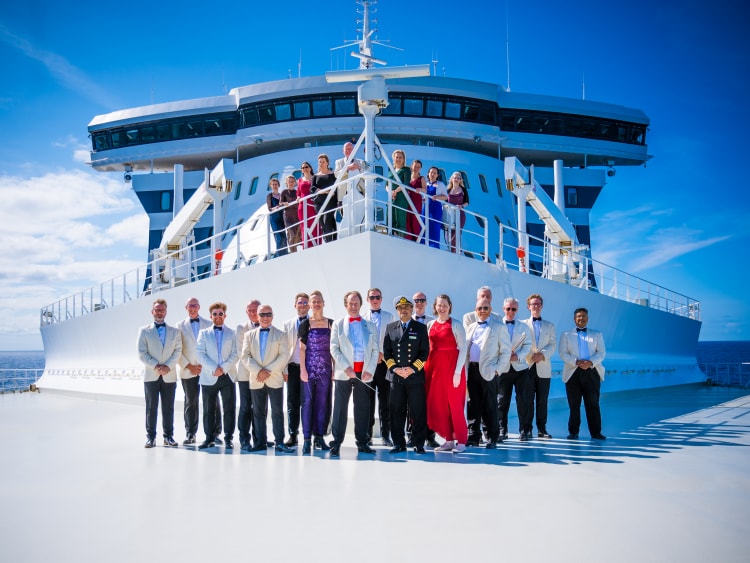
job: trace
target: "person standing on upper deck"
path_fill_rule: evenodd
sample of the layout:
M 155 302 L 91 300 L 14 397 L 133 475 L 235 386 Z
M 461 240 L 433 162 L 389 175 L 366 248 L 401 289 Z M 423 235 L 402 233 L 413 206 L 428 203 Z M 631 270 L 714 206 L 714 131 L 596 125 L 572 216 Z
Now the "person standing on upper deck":
M 393 234 L 398 237 L 406 237 L 407 233 L 406 228 L 406 212 L 409 207 L 405 193 L 406 189 L 393 183 L 389 183 L 389 190 L 392 201 L 391 225 Z M 390 171 L 389 178 L 401 184 L 409 185 L 411 178 L 411 171 L 406 165 L 406 158 L 403 150 L 397 149 L 392 153 L 393 169 L 395 170 L 396 176 Z
M 452 252 L 457 252 L 457 232 L 464 227 L 466 219 L 464 209 L 469 203 L 469 195 L 464 182 L 463 177 L 459 171 L 455 171 L 450 178 L 448 188 L 448 203 L 452 204 L 453 217 L 451 223 L 446 226 L 450 231 L 451 240 L 450 245 Z
M 317 211 L 320 216 L 319 222 L 325 242 L 330 242 L 337 239 L 335 214 L 336 208 L 338 204 L 337 199 L 337 194 L 330 195 L 330 188 L 336 183 L 336 177 L 334 173 L 330 168 L 330 164 L 329 157 L 325 154 L 318 155 L 318 169 L 316 174 L 312 178 L 311 192 L 316 195 L 314 199 Z
M 442 230 L 443 206 L 443 202 L 448 201 L 448 193 L 445 184 L 439 180 L 439 169 L 434 166 L 429 168 L 425 190 L 426 196 L 423 211 L 428 232 L 429 247 L 440 248 L 440 234 Z
M 605 370 L 602 364 L 606 354 L 604 342 L 601 332 L 588 328 L 588 309 L 580 307 L 574 311 L 575 330 L 566 331 L 560 336 L 559 354 L 564 363 L 562 379 L 565 384 L 570 413 L 568 424 L 568 440 L 577 440 L 581 421 L 580 412 L 581 400 L 583 399 L 588 428 L 592 439 L 605 441 L 606 437 L 601 432 L 602 421 L 599 403 L 601 382 L 604 380 Z
M 304 160 L 301 164 L 301 176 L 298 180 L 297 186 L 298 208 L 298 218 L 300 222 L 300 232 L 303 248 L 308 248 L 320 244 L 320 225 L 315 223 L 317 212 L 314 200 L 311 194 L 312 181 L 313 177 L 311 164 Z
M 407 239 L 416 241 L 421 238 L 422 243 L 426 237 L 420 237 L 421 227 L 419 219 L 422 215 L 423 199 L 422 194 L 426 193 L 427 180 L 421 175 L 422 163 L 420 160 L 415 159 L 412 163 L 409 185 L 412 189 L 408 194 L 410 200 L 416 211 L 416 213 L 409 208 L 407 211 L 406 221 Z
M 285 229 L 283 210 L 281 203 L 280 183 L 278 179 L 274 177 L 270 180 L 269 185 L 271 190 L 267 195 L 266 203 L 269 212 L 268 215 L 270 227 L 273 234 L 276 248 L 274 256 L 281 256 L 288 253 L 287 240 Z
M 297 245 L 301 242 L 300 231 L 300 225 L 298 217 L 298 209 L 296 183 L 296 178 L 292 175 L 288 175 L 285 180 L 286 186 L 280 196 L 280 202 L 283 208 L 283 218 L 286 231 L 287 243 L 290 252 L 297 252 Z
M 532 346 L 526 358 L 529 369 L 528 414 L 527 421 L 529 425 L 525 430 L 530 434 L 532 429 L 530 425 L 536 409 L 536 423 L 539 438 L 552 438 L 547 430 L 548 406 L 548 401 L 551 379 L 551 357 L 556 349 L 556 336 L 555 325 L 549 321 L 542 319 L 543 300 L 541 295 L 534 293 L 527 298 L 527 306 L 531 314 L 529 318 L 523 321 L 529 328 L 532 339 Z
M 141 328 L 138 333 L 137 346 L 140 360 L 145 365 L 144 378 L 144 387 L 146 407 L 146 427 L 147 435 L 146 448 L 153 448 L 155 444 L 158 405 L 161 399 L 163 437 L 165 446 L 176 447 L 177 443 L 173 438 L 174 408 L 176 385 L 176 367 L 182 351 L 182 340 L 179 332 L 176 328 L 166 325 L 167 303 L 164 299 L 156 299 L 153 303 L 151 311 L 154 322 Z

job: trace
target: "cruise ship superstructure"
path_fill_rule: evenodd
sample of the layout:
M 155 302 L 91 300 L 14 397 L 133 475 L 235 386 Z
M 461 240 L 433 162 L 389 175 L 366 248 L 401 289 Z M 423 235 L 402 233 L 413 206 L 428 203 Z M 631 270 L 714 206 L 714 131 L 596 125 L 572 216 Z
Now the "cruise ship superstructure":
M 358 51 L 362 69 L 237 87 L 227 95 L 133 108 L 95 117 L 88 126 L 92 141 L 91 167 L 102 172 L 122 172 L 150 217 L 148 266 L 42 308 L 41 323 L 47 366 L 41 387 L 113 395 L 142 396 L 142 369 L 134 349 L 137 328 L 147 323 L 154 295 L 169 300 L 168 323 L 182 319 L 185 299 L 197 295 L 205 309 L 217 299 L 229 304 L 229 324 L 244 323 L 244 305 L 253 297 L 274 306 L 276 324 L 293 315 L 294 294 L 319 288 L 326 297 L 326 316 L 343 316 L 342 294 L 351 289 L 381 288 L 387 299 L 421 290 L 431 298 L 442 292 L 452 296 L 456 318 L 472 308 L 477 287 L 490 284 L 499 310 L 504 296 L 516 296 L 525 314 L 525 299 L 531 292 L 544 295 L 544 316 L 556 323 L 558 333 L 571 327 L 574 308 L 589 307 L 592 326 L 603 331 L 608 349 L 604 390 L 660 386 L 702 380 L 694 355 L 700 328 L 700 303 L 597 262 L 590 252 L 589 212 L 618 167 L 643 165 L 649 158 L 646 139 L 650 119 L 640 110 L 592 101 L 510 92 L 496 84 L 427 75 L 422 67 L 383 67 L 372 56 L 371 30 L 363 29 Z M 365 185 L 363 201 L 345 201 L 338 240 L 281 256 L 270 235 L 265 203 L 271 178 L 299 177 L 302 160 L 315 164 L 320 153 L 339 159 L 345 141 L 356 143 L 354 156 L 367 162 L 367 172 L 346 182 L 350 193 Z M 404 149 L 409 164 L 414 158 L 440 169 L 442 180 L 459 170 L 471 197 L 456 253 L 444 238 L 439 249 L 403 238 L 391 226 L 391 200 L 387 191 L 391 152 Z M 563 395 L 558 357 L 552 392 Z M 361 1 L 366 23 L 372 2 Z

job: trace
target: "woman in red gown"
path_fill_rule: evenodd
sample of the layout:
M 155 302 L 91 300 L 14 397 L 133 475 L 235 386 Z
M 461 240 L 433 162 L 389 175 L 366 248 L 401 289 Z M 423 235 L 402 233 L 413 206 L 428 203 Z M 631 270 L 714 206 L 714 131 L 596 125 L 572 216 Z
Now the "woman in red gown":
M 411 166 L 411 179 L 409 184 L 413 191 L 408 191 L 408 196 L 411 200 L 417 212 L 416 214 L 409 209 L 406 216 L 406 227 L 407 233 L 406 238 L 414 241 L 418 240 L 421 227 L 418 217 L 422 216 L 423 198 L 421 195 L 425 193 L 427 184 L 426 179 L 421 175 L 422 163 L 420 160 L 414 160 Z
M 316 208 L 312 197 L 302 201 L 302 198 L 311 195 L 311 186 L 313 174 L 311 165 L 306 161 L 301 164 L 302 176 L 298 179 L 297 194 L 299 200 L 298 209 L 298 217 L 300 222 L 301 238 L 303 244 L 303 248 L 308 248 L 317 244 L 319 233 L 319 227 L 316 225 L 312 233 L 307 231 L 312 227 L 316 214 Z
M 461 452 L 465 450 L 468 437 L 468 430 L 464 410 L 466 394 L 466 377 L 464 368 L 466 351 L 466 340 L 465 331 L 461 323 L 451 317 L 452 305 L 449 295 L 440 295 L 435 299 L 433 310 L 437 317 L 427 325 L 430 345 L 430 351 L 425 367 L 427 399 L 427 417 L 428 427 L 446 439 L 445 443 L 434 451 L 452 451 Z

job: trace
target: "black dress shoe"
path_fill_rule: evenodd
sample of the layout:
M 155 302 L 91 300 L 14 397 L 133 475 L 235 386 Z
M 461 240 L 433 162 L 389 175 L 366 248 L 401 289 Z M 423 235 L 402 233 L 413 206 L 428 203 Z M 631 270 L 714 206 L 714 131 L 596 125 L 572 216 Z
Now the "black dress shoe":
M 413 443 L 411 439 L 412 438 L 409 438 L 406 443 L 406 447 L 409 448 L 413 447 Z
M 265 443 L 257 443 L 251 447 L 248 451 L 253 452 L 267 451 L 267 447 Z
M 398 446 L 395 446 L 389 450 L 389 453 L 394 454 L 405 452 L 407 451 L 406 446 L 396 445 Z
M 222 439 L 217 436 L 218 437 L 215 437 L 213 441 L 215 445 L 223 445 L 223 443 Z
M 436 440 L 434 437 L 432 438 L 428 438 L 426 441 L 426 445 L 431 448 L 434 449 L 439 447 L 440 445 Z
M 414 447 L 414 452 L 417 454 L 425 454 L 426 452 L 425 448 L 422 446 L 418 446 Z
M 276 453 L 294 453 L 296 450 L 283 444 L 277 444 L 274 449 Z
M 492 440 L 489 440 L 486 445 L 486 449 L 496 449 L 498 443 Z
M 340 447 L 338 444 L 334 444 L 328 448 L 330 451 L 330 457 L 332 458 L 336 458 L 340 457 Z
M 568 441 L 569 440 L 578 440 L 579 436 L 577 433 L 575 434 L 572 433 L 567 436 Z
M 311 440 L 307 439 L 306 438 L 303 442 L 303 447 L 302 451 L 303 455 L 307 455 L 311 454 L 312 446 Z
M 529 441 L 531 438 L 531 434 L 525 431 L 521 431 L 519 434 L 519 440 L 522 441 Z
M 364 444 L 365 445 L 359 445 L 358 448 L 358 453 L 374 454 L 377 452 L 376 451 L 368 445 Z
M 285 442 L 284 443 L 285 446 L 290 447 L 297 446 L 298 444 L 298 440 L 297 435 L 290 435 L 289 439 Z
M 241 442 L 241 451 L 246 452 L 248 452 L 253 451 L 249 442 Z
M 216 444 L 214 440 L 211 440 L 207 439 L 198 446 L 198 449 L 206 449 L 212 447 L 214 447 Z
M 592 436 L 592 439 L 600 441 L 602 441 L 606 440 L 606 436 L 600 433 Z
M 155 447 L 155 439 L 148 438 L 144 446 L 146 448 L 151 448 Z
M 479 446 L 479 442 L 475 440 L 468 440 L 466 444 L 467 447 L 477 447 Z
M 538 437 L 548 439 L 553 437 L 545 430 L 540 430 L 538 433 Z
M 323 437 L 319 436 L 314 438 L 314 442 L 313 444 L 316 449 L 319 449 L 323 451 L 327 451 L 331 449 L 331 446 L 327 445 Z
M 233 443 L 231 439 L 225 438 L 224 443 L 225 450 L 226 449 L 233 449 Z
M 382 439 L 382 445 L 388 447 L 393 447 L 394 444 L 390 438 L 386 437 Z
M 188 434 L 183 442 L 183 445 L 193 445 L 196 443 L 196 439 L 194 434 Z
M 171 447 L 178 447 L 178 443 L 172 438 L 174 437 L 168 436 L 170 437 L 165 437 L 163 442 L 164 446 Z
M 275 442 L 269 441 L 266 442 L 266 446 L 267 448 L 271 448 L 275 447 Z

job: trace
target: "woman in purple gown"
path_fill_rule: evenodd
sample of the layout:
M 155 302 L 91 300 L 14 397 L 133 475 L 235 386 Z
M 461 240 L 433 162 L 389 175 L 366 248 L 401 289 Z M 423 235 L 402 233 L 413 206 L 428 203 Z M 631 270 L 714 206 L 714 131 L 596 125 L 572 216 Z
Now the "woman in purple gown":
M 323 316 L 324 299 L 321 292 L 316 290 L 310 293 L 310 316 L 300 324 L 298 333 L 300 341 L 300 377 L 303 388 L 302 417 L 303 435 L 303 454 L 310 454 L 313 446 L 318 449 L 330 450 L 323 437 L 327 433 L 331 415 L 332 374 L 333 362 L 330 352 L 330 341 L 332 320 Z M 314 435 L 314 444 L 311 440 Z

